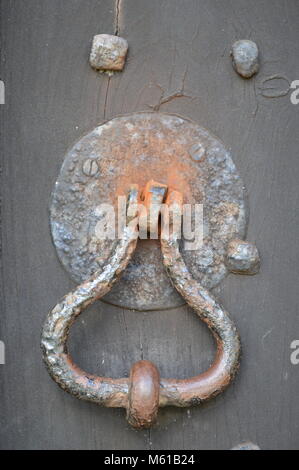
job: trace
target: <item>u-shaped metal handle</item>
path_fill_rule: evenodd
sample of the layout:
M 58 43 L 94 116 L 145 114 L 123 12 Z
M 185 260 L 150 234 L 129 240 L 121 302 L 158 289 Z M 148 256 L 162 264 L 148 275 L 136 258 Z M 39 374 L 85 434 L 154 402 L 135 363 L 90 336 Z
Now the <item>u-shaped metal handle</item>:
M 45 363 L 50 375 L 60 387 L 78 398 L 109 407 L 124 407 L 127 411 L 127 419 L 133 427 L 150 427 L 155 421 L 159 407 L 170 406 L 186 407 L 199 404 L 219 394 L 230 384 L 238 368 L 241 348 L 237 329 L 227 313 L 208 291 L 193 279 L 187 268 L 179 249 L 178 236 L 173 223 L 166 232 L 162 226 L 161 245 L 164 265 L 174 286 L 188 304 L 207 325 L 215 338 L 217 346 L 217 353 L 213 364 L 207 371 L 199 375 L 185 380 L 160 378 L 158 368 L 149 361 L 139 361 L 132 366 L 129 378 L 115 379 L 88 374 L 74 364 L 67 350 L 67 341 L 70 327 L 83 310 L 108 292 L 126 267 L 136 247 L 138 235 L 138 191 L 136 186 L 129 191 L 127 209 L 127 221 L 122 238 L 117 242 L 113 257 L 106 266 L 63 298 L 48 314 L 43 328 L 41 344 Z M 166 203 L 174 213 L 182 202 L 178 192 L 174 191 L 168 193 Z

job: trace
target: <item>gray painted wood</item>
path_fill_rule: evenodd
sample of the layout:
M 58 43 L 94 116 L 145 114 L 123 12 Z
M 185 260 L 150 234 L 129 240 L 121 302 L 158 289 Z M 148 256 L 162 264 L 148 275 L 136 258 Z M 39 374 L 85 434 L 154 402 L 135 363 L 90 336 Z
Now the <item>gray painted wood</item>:
M 6 343 L 6 365 L 0 367 L 1 393 L 1 449 L 226 449 L 250 439 L 264 449 L 299 448 L 298 367 L 290 364 L 290 342 L 299 338 L 298 303 L 298 242 L 299 238 L 298 183 L 299 176 L 298 133 L 299 108 L 290 103 L 290 95 L 270 99 L 263 96 L 263 79 L 276 75 L 292 80 L 299 79 L 298 2 L 274 0 L 184 0 L 120 1 L 117 22 L 114 1 L 79 0 L 21 1 L 1 0 L 1 78 L 6 83 L 6 104 L 0 108 L 3 168 L 2 187 L 2 259 L 3 289 L 0 337 Z M 79 401 L 64 393 L 51 381 L 42 363 L 39 344 L 41 326 L 46 313 L 73 285 L 57 260 L 50 236 L 47 210 L 50 193 L 67 147 L 102 119 L 150 107 L 179 114 L 193 119 L 213 132 L 231 148 L 235 161 L 248 189 L 251 212 L 248 239 L 256 242 L 262 254 L 262 272 L 256 277 L 229 276 L 216 293 L 236 321 L 242 337 L 243 355 L 241 369 L 235 384 L 222 396 L 202 407 L 183 410 L 169 408 L 160 411 L 158 426 L 150 431 L 133 431 L 126 423 L 123 410 L 104 409 Z M 155 361 L 164 376 L 188 377 L 207 367 L 213 358 L 214 346 L 207 330 L 187 308 L 145 314 L 122 310 L 99 302 L 85 313 L 72 329 L 70 349 L 76 361 L 91 372 L 117 376 L 127 374 L 133 362 L 143 357 Z M 113 33 L 116 29 L 129 41 L 130 51 L 125 71 L 110 78 L 92 71 L 87 61 L 92 37 L 95 33 Z M 261 71 L 253 80 L 243 81 L 232 69 L 229 54 L 230 44 L 241 37 L 256 40 L 261 52 Z M 269 82 L 277 87 L 285 87 L 286 79 Z M 186 97 L 167 99 L 178 91 L 185 93 Z

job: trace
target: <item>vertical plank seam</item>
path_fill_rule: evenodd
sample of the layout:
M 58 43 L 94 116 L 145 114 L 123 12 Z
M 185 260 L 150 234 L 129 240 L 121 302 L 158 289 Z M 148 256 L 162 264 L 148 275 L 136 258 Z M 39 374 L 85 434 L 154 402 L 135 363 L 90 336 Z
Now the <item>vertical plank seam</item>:
M 120 16 L 122 4 L 122 0 L 116 0 L 115 3 L 115 19 L 114 23 L 115 27 L 114 29 L 114 33 L 117 37 L 119 34 L 120 26 L 119 22 L 120 20 Z

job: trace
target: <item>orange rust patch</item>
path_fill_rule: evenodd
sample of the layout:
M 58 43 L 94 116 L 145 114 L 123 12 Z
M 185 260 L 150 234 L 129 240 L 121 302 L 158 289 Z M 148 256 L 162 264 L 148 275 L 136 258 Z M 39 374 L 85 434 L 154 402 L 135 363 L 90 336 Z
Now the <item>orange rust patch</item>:
M 123 165 L 123 171 L 121 177 L 118 178 L 116 185 L 116 196 L 125 195 L 131 183 L 138 184 L 140 188 L 144 188 L 146 184 L 149 180 L 156 180 L 163 184 L 167 185 L 169 189 L 176 190 L 184 194 L 184 202 L 192 202 L 192 197 L 189 182 L 193 177 L 192 172 L 192 168 L 189 163 L 190 157 L 183 146 L 178 143 L 175 144 L 176 151 L 170 154 L 167 144 L 164 140 L 157 139 L 155 136 L 149 135 L 145 144 L 139 139 L 133 144 L 129 148 L 114 146 L 114 155 L 119 152 Z M 146 162 L 140 158 L 136 159 L 136 155 L 142 155 L 146 152 Z M 182 159 L 186 159 L 186 163 L 182 163 Z

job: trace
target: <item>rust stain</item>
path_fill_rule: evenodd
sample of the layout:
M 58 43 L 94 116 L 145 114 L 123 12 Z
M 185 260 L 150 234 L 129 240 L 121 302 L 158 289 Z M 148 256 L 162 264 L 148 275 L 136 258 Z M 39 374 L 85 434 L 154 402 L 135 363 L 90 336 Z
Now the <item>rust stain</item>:
M 128 186 L 133 182 L 137 184 L 141 187 L 145 187 L 146 183 L 152 179 L 168 186 L 168 188 L 182 192 L 186 203 L 193 203 L 193 198 L 190 187 L 189 182 L 193 180 L 192 167 L 188 164 L 190 157 L 184 146 L 175 141 L 175 148 L 170 152 L 166 141 L 152 135 L 144 136 L 143 142 L 139 139 L 129 147 L 115 145 L 113 150 L 115 157 L 123 162 L 123 174 L 118 178 L 115 195 L 117 196 L 126 194 Z M 144 155 L 144 160 L 136 158 L 136 155 Z M 182 163 L 183 159 L 187 163 Z

